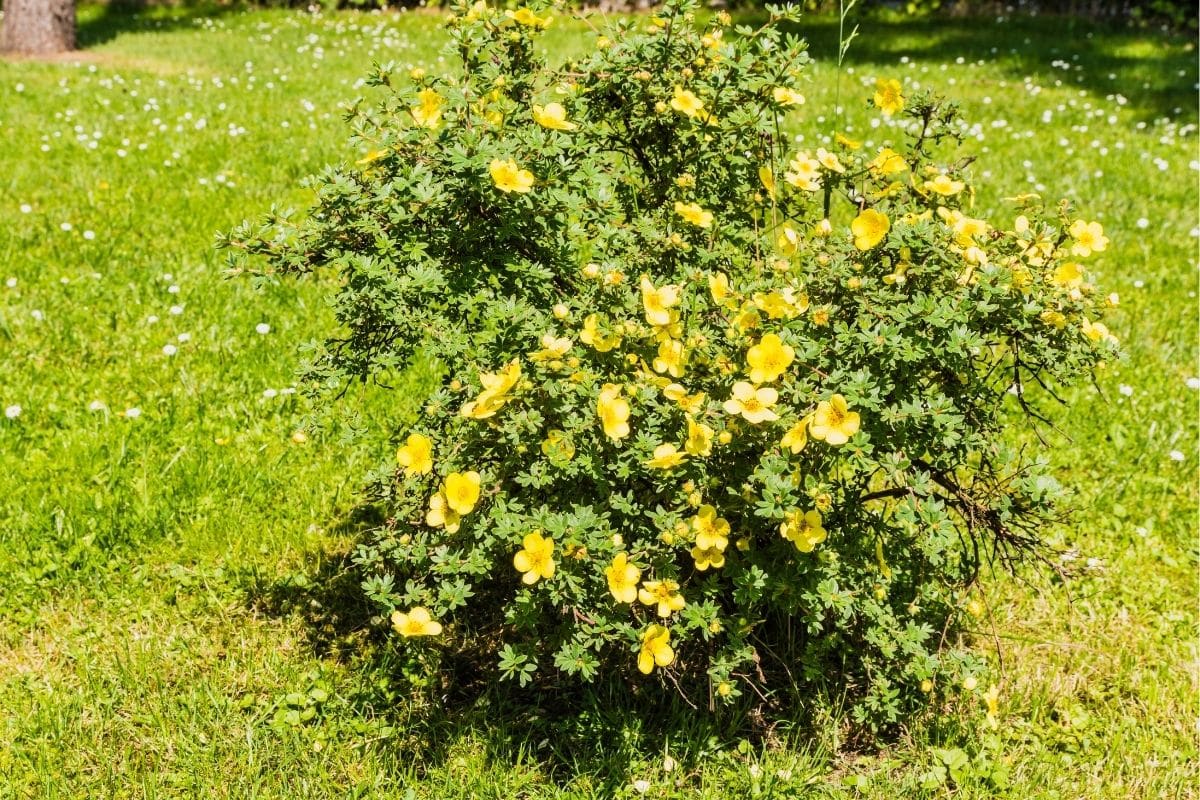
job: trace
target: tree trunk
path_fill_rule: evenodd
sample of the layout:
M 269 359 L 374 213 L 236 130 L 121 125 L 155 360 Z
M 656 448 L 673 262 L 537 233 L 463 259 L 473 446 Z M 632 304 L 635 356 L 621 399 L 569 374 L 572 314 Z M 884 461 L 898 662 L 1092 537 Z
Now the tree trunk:
M 75 49 L 75 9 L 74 0 L 3 0 L 3 20 L 0 29 L 0 52 L 30 55 L 46 55 L 69 51 Z

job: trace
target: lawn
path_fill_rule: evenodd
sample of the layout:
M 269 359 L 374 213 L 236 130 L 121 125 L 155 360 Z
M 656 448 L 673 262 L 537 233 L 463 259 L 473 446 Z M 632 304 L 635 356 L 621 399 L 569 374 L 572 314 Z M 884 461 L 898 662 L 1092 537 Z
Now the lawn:
M 256 289 L 225 277 L 213 235 L 276 205 L 303 209 L 311 200 L 301 178 L 324 165 L 362 155 L 347 146 L 340 106 L 370 91 L 359 82 L 374 60 L 441 69 L 439 16 L 213 10 L 209 13 L 80 9 L 80 53 L 53 62 L 0 62 L 0 797 L 799 797 L 1193 798 L 1198 790 L 1198 151 L 1195 40 L 1058 19 L 865 20 L 838 80 L 836 21 L 823 17 L 801 26 L 817 59 L 796 135 L 808 147 L 825 142 L 836 90 L 845 106 L 846 133 L 872 142 L 870 116 L 860 102 L 877 76 L 952 95 L 972 122 L 968 149 L 977 156 L 978 216 L 1007 218 L 1003 197 L 1031 191 L 1070 198 L 1103 225 L 1113 245 L 1091 264 L 1104 291 L 1121 296 L 1113 326 L 1128 354 L 1098 373 L 1094 385 L 1071 392 L 1050 434 L 1057 476 L 1074 490 L 1075 515 L 1048 535 L 1077 576 L 1065 583 L 1044 573 L 990 576 L 985 587 L 995 621 L 976 636 L 1001 688 L 998 728 L 983 723 L 983 702 L 921 723 L 879 748 L 853 737 L 832 709 L 827 718 L 752 730 L 679 714 L 644 720 L 617 698 L 553 717 L 554 699 L 448 698 L 443 709 L 408 703 L 395 681 L 396 653 L 373 632 L 344 559 L 364 521 L 356 494 L 416 410 L 415 392 L 351 390 L 338 417 L 314 417 L 293 384 L 298 348 L 331 332 L 327 285 L 317 282 Z M 587 27 L 562 20 L 543 39 L 555 54 L 590 46 Z M 406 375 L 411 391 L 432 379 L 426 365 Z M 973 763 L 945 775 L 961 752 Z

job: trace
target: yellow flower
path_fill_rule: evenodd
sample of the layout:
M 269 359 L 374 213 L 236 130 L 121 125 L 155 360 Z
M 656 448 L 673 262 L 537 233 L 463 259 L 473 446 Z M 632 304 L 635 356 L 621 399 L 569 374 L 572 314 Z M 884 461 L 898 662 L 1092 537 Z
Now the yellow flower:
M 708 276 L 708 283 L 711 295 L 714 301 L 719 304 L 729 297 L 731 293 L 731 286 L 727 275 L 722 272 L 716 272 Z
M 651 674 L 655 666 L 665 667 L 673 663 L 675 656 L 674 652 L 669 643 L 670 633 L 668 629 L 660 625 L 655 624 L 649 626 L 642 636 L 642 643 L 638 658 L 638 670 L 644 674 Z
M 765 190 L 773 196 L 775 191 L 776 185 L 774 174 L 771 167 L 765 165 L 758 168 L 758 175 L 760 182 Z
M 768 294 L 759 293 L 754 295 L 754 304 L 761 310 L 765 312 L 770 319 L 792 318 L 805 311 L 809 305 L 809 300 L 806 294 L 796 295 L 794 289 L 787 287 L 780 291 L 774 291 Z
M 851 228 L 854 238 L 855 247 L 864 252 L 874 247 L 883 240 L 890 228 L 890 222 L 885 215 L 873 209 L 866 209 L 852 221 Z
M 682 594 L 678 593 L 679 585 L 676 581 L 666 579 L 661 581 L 646 581 L 638 593 L 638 598 L 641 603 L 648 606 L 657 606 L 657 613 L 660 618 L 668 618 L 673 612 L 681 610 L 686 604 Z
M 445 101 L 434 89 L 422 89 L 418 94 L 419 105 L 410 109 L 410 113 L 417 124 L 427 128 L 435 128 L 439 123 L 442 115 L 442 111 Z
M 818 148 L 816 155 L 816 159 L 824 168 L 833 172 L 841 173 L 845 173 L 845 168 L 841 163 L 837 155 L 822 148 Z
M 431 636 L 441 635 L 443 629 L 441 623 L 433 620 L 428 610 L 422 607 L 415 607 L 405 614 L 397 610 L 392 613 L 391 620 L 394 629 L 404 637 Z
M 678 404 L 680 408 L 690 415 L 698 414 L 702 409 L 706 396 L 703 392 L 692 395 L 688 394 L 686 388 L 677 383 L 671 383 L 663 387 L 663 393 L 666 398 Z
M 985 236 L 989 229 L 988 223 L 984 220 L 971 218 L 955 211 L 951 226 L 955 234 L 955 243 L 961 247 L 970 247 L 975 245 L 975 236 Z
M 724 551 L 728 545 L 728 536 L 731 529 L 728 521 L 718 516 L 715 507 L 708 505 L 702 505 L 698 510 L 696 515 L 692 520 L 692 526 L 695 533 L 695 542 L 698 548 L 705 550 L 713 549 Z
M 491 417 L 509 401 L 508 394 L 521 377 L 521 367 L 519 361 L 515 359 L 496 373 L 480 373 L 480 381 L 484 389 L 474 400 L 464 404 L 460 412 L 463 416 L 475 419 L 485 419 Z
M 1065 327 L 1067 320 L 1065 316 L 1060 312 L 1052 310 L 1047 310 L 1040 315 L 1040 319 L 1046 324 L 1060 330 Z
M 460 526 L 460 515 L 448 507 L 445 493 L 440 491 L 430 498 L 429 507 L 425 521 L 428 526 L 436 528 L 444 527 L 448 533 L 454 533 L 458 531 Z
M 1000 693 L 997 685 L 992 684 L 984 695 L 984 699 L 987 709 L 986 717 L 989 727 L 996 729 L 999 725 L 999 702 Z
M 490 161 L 489 171 L 496 187 L 503 192 L 529 193 L 534 182 L 534 176 L 530 171 L 519 168 L 516 162 L 511 160 L 497 160 Z
M 1076 262 L 1064 262 L 1055 269 L 1051 277 L 1051 282 L 1058 286 L 1070 288 L 1077 287 L 1082 284 L 1084 275 L 1082 265 Z
M 687 222 L 698 227 L 705 228 L 711 227 L 713 220 L 713 214 L 701 208 L 698 204 L 693 203 L 685 204 L 676 200 L 674 207 L 675 213 L 681 217 Z
M 602 334 L 599 329 L 599 316 L 594 313 L 586 317 L 580 335 L 580 341 L 592 347 L 598 352 L 609 352 L 621 343 L 621 335 L 615 332 L 608 335 Z
M 793 360 L 795 352 L 791 346 L 784 344 L 778 335 L 772 333 L 762 337 L 759 342 L 748 350 L 747 359 L 750 380 L 756 384 L 772 382 L 784 373 Z
M 553 461 L 567 462 L 574 457 L 576 450 L 573 442 L 565 431 L 554 429 L 548 432 L 546 438 L 541 444 L 541 449 L 544 454 Z
M 853 151 L 857 151 L 863 146 L 861 141 L 851 139 L 840 133 L 836 133 L 835 136 L 835 142 L 841 146 Z
M 537 362 L 553 361 L 561 359 L 572 348 L 572 342 L 569 338 L 561 337 L 556 337 L 551 334 L 545 334 L 541 340 L 542 349 L 530 354 L 530 360 Z
M 472 511 L 479 499 L 481 478 L 478 472 L 468 471 L 463 473 L 453 472 L 446 476 L 443 486 L 443 492 L 446 504 L 450 509 L 460 515 L 466 515 Z
M 794 187 L 808 191 L 817 191 L 821 188 L 820 162 L 810 157 L 808 153 L 799 153 L 789 164 L 789 171 L 785 173 L 785 180 Z
M 656 326 L 666 326 L 672 323 L 670 309 L 680 301 L 680 291 L 678 286 L 672 285 L 666 285 L 657 289 L 650 281 L 648 277 L 643 275 L 641 279 L 640 286 L 645 317 L 650 324 Z
M 939 173 L 936 177 L 923 183 L 923 187 L 925 191 L 935 193 L 942 196 L 952 196 L 962 191 L 965 187 L 965 182 L 954 180 L 944 173 Z
M 399 448 L 396 455 L 398 464 L 402 467 L 408 475 L 427 474 L 432 470 L 432 441 L 420 433 L 409 434 L 404 446 Z
M 628 423 L 630 408 L 629 402 L 620 397 L 620 387 L 613 384 L 605 384 L 599 395 L 598 406 L 598 413 L 605 435 L 614 440 L 618 440 L 629 435 L 630 429 Z
M 506 16 L 521 25 L 541 29 L 547 28 L 553 19 L 550 17 L 538 17 L 533 11 L 526 7 L 523 7 L 514 11 L 510 10 L 506 11 Z
M 365 156 L 355 163 L 360 166 L 365 166 L 370 164 L 387 156 L 389 151 L 382 149 L 374 149 L 363 155 Z
M 771 409 L 778 400 L 778 394 L 775 389 L 767 387 L 757 388 L 746 381 L 740 381 L 734 384 L 732 391 L 732 397 L 724 403 L 724 410 L 731 415 L 740 415 L 750 423 L 755 424 L 778 419 L 777 414 Z
M 637 584 L 641 576 L 641 570 L 628 563 L 626 554 L 622 552 L 616 555 L 612 563 L 605 571 L 609 589 L 614 598 L 620 603 L 633 603 L 638 597 Z
M 812 552 L 816 545 L 826 540 L 828 532 L 823 528 L 821 515 L 815 510 L 803 512 L 797 509 L 789 513 L 780 527 L 781 535 L 790 541 L 802 552 Z
M 775 87 L 772 92 L 772 96 L 775 102 L 782 106 L 791 106 L 803 104 L 806 101 L 803 95 L 788 87 Z
M 1107 328 L 1102 322 L 1091 322 L 1084 317 L 1081 324 L 1083 334 L 1091 341 L 1096 342 L 1103 341 L 1118 344 L 1118 339 Z
M 903 110 L 905 102 L 900 81 L 893 79 L 878 79 L 876 83 L 876 91 L 873 97 L 873 103 L 886 116 L 890 116 Z
M 1109 239 L 1104 235 L 1102 225 L 1097 222 L 1086 222 L 1082 220 L 1075 220 L 1068 230 L 1074 241 L 1071 248 L 1072 254 L 1081 257 L 1086 257 L 1095 252 L 1103 252 L 1107 247 Z
M 536 583 L 539 578 L 549 579 L 554 575 L 556 566 L 553 557 L 555 545 L 553 538 L 544 538 L 540 531 L 533 531 L 523 537 L 523 548 L 516 553 L 513 560 L 514 567 L 522 574 L 522 583 L 529 585 Z
M 875 177 L 884 177 L 907 170 L 908 166 L 901 155 L 890 148 L 884 147 L 879 152 L 868 164 L 868 168 Z
M 690 117 L 694 117 L 704 109 L 704 104 L 695 94 L 677 84 L 674 88 L 674 94 L 669 106 L 676 111 Z
M 801 452 L 807 444 L 808 436 L 808 428 L 813 418 L 811 414 L 802 418 L 790 428 L 781 440 L 781 446 L 785 448 L 789 448 L 793 454 L 797 454 Z
M 532 116 L 537 124 L 548 129 L 563 131 L 575 130 L 577 126 L 567 120 L 564 107 L 556 102 L 552 102 L 543 107 L 535 104 L 532 109 Z
M 476 0 L 470 7 L 464 17 L 465 21 L 474 21 L 479 19 L 487 13 L 487 7 L 486 0 Z
M 788 224 L 784 224 L 780 229 L 776 242 L 777 247 L 783 256 L 789 257 L 795 254 L 799 248 L 800 242 L 800 236 L 797 231 Z
M 692 417 L 688 415 L 688 435 L 684 445 L 687 453 L 694 456 L 706 457 L 711 455 L 714 430 L 710 427 L 702 423 L 697 423 Z
M 807 431 L 816 440 L 824 440 L 828 445 L 843 445 L 860 429 L 860 416 L 857 412 L 849 411 L 844 396 L 840 394 L 834 394 L 829 401 L 820 401 Z
M 699 571 L 705 571 L 710 568 L 720 568 L 724 566 L 725 562 L 725 558 L 724 554 L 721 550 L 714 548 L 705 549 L 698 546 L 691 548 L 690 553 L 694 560 L 695 564 L 695 568 Z
M 682 342 L 671 338 L 667 338 L 660 342 L 657 356 L 653 361 L 653 367 L 656 372 L 669 374 L 677 378 L 682 376 L 687 355 Z
M 686 453 L 679 452 L 676 445 L 668 443 L 657 445 L 653 452 L 653 457 L 645 462 L 646 466 L 657 469 L 670 470 L 680 465 L 687 457 Z

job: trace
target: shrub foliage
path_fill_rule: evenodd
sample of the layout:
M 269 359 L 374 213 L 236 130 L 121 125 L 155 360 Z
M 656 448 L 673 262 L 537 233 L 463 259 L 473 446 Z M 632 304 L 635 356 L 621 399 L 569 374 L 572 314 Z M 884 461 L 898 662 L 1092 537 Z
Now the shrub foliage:
M 1113 354 L 1115 343 L 1099 319 L 1104 305 L 1079 262 L 1107 244 L 1100 227 L 1031 195 L 1020 196 L 1004 222 L 973 218 L 969 163 L 956 149 L 962 124 L 953 105 L 882 79 L 867 102 L 899 124 L 880 128 L 895 140 L 869 150 L 842 136 L 798 153 L 783 133 L 789 116 L 810 113 L 802 95 L 806 49 L 785 31 L 792 12 L 777 8 L 759 29 L 696 24 L 692 0 L 674 0 L 655 18 L 624 20 L 597 34 L 590 52 L 563 65 L 547 65 L 535 45 L 551 14 L 540 8 L 503 12 L 477 2 L 450 20 L 452 76 L 376 68 L 382 100 L 358 104 L 349 115 L 366 157 L 316 177 L 317 204 L 302 222 L 279 213 L 226 239 L 234 268 L 266 279 L 329 272 L 338 278 L 332 301 L 342 328 L 306 364 L 306 385 L 327 403 L 350 381 L 394 374 L 423 350 L 437 358 L 443 376 L 412 428 L 399 433 L 397 457 L 372 475 L 372 494 L 390 516 L 357 551 L 366 591 L 408 644 L 429 655 L 458 646 L 495 660 L 496 674 L 525 683 L 565 675 L 589 681 L 602 672 L 719 701 L 839 678 L 860 721 L 884 725 L 972 678 L 977 667 L 957 634 L 980 606 L 971 588 L 981 564 L 1038 554 L 1060 491 L 1036 454 L 1014 447 L 1006 425 L 1040 425 L 1026 391 L 1070 383 Z

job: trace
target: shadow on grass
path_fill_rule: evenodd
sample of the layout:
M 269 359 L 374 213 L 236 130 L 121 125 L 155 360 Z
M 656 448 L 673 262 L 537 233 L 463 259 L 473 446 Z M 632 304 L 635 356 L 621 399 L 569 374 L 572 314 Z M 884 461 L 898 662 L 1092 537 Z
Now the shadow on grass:
M 226 4 L 221 5 L 211 2 L 187 2 L 176 5 L 153 4 L 145 0 L 113 0 L 104 4 L 84 4 L 79 6 L 77 13 L 77 48 L 88 49 L 101 45 L 125 35 L 149 32 L 161 33 L 166 31 L 182 29 L 193 29 L 199 19 L 220 17 L 238 10 L 237 6 Z
M 1149 120 L 1167 116 L 1193 122 L 1196 118 L 1196 41 L 1182 34 L 1170 34 L 1155 30 L 1142 30 L 1070 16 L 953 17 L 889 18 L 873 15 L 856 21 L 860 32 L 850 46 L 846 62 L 848 66 L 875 65 L 901 70 L 901 59 L 951 64 L 960 58 L 969 63 L 980 60 L 995 62 L 1016 82 L 1030 76 L 1043 86 L 1058 81 L 1103 97 L 1120 92 L 1140 119 Z M 793 30 L 808 41 L 811 55 L 822 62 L 836 61 L 839 36 L 837 19 L 815 15 L 803 18 Z
M 279 618 L 301 619 L 314 655 L 346 664 L 358 686 L 345 693 L 354 717 L 377 722 L 390 731 L 375 744 L 385 763 L 393 764 L 398 777 L 418 778 L 451 765 L 466 743 L 474 754 L 497 766 L 536 765 L 539 773 L 563 787 L 584 778 L 596 796 L 611 796 L 628 787 L 637 764 L 660 763 L 669 754 L 683 775 L 715 758 L 737 758 L 775 745 L 800 742 L 813 763 L 825 763 L 843 726 L 836 713 L 814 718 L 811 709 L 837 706 L 836 702 L 775 703 L 769 713 L 749 702 L 707 710 L 708 697 L 687 699 L 668 687 L 601 677 L 587 687 L 567 680 L 526 687 L 496 680 L 495 653 L 408 648 L 398 645 L 368 600 L 349 554 L 312 553 L 308 572 L 271 581 L 253 573 L 242 582 L 248 605 L 256 612 Z M 359 508 L 332 531 L 353 541 L 383 521 L 375 509 Z
M 1064 86 L 1076 86 L 1102 98 L 1119 92 L 1142 121 L 1169 116 L 1192 122 L 1198 117 L 1195 99 L 1196 49 L 1194 37 L 1155 30 L 1136 30 L 1114 23 L 1098 22 L 1075 16 L 950 17 L 945 15 L 911 18 L 877 13 L 850 20 L 860 29 L 848 52 L 847 65 L 877 65 L 898 71 L 901 58 L 939 63 L 985 60 L 996 62 L 1016 82 L 1030 75 L 1043 85 L 1061 81 Z M 106 5 L 84 5 L 79 8 L 78 41 L 81 48 L 94 47 L 126 34 L 194 27 L 197 20 L 244 10 L 246 6 L 204 0 L 175 6 L 147 5 L 147 0 L 117 0 Z M 836 61 L 839 33 L 837 19 L 823 14 L 805 17 L 794 30 L 809 41 L 811 54 L 822 62 Z M 746 12 L 737 21 L 755 25 L 763 19 L 759 12 Z

